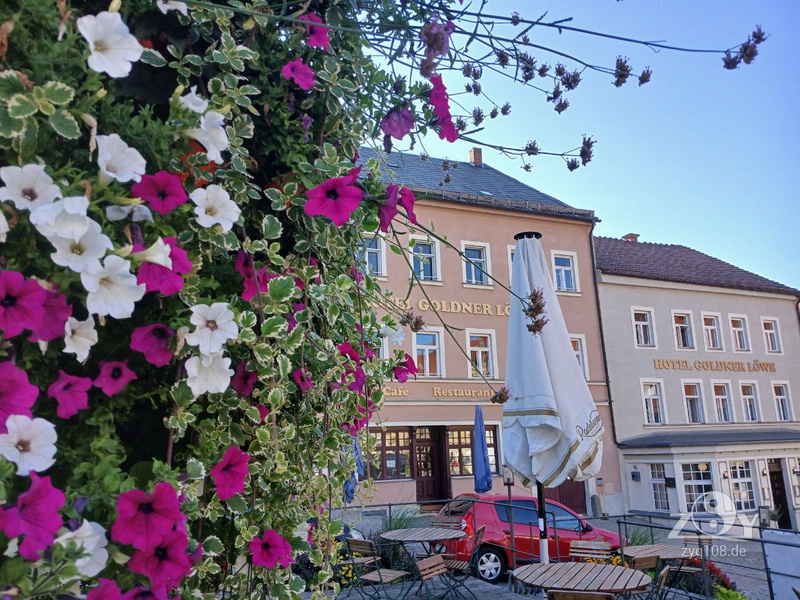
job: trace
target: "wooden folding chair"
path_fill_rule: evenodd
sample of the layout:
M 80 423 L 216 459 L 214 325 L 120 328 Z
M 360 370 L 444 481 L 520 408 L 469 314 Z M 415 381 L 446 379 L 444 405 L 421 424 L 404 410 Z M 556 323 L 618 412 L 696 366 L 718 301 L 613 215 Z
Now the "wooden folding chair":
M 456 595 L 461 588 L 477 600 L 477 598 L 473 591 L 466 585 L 468 580 L 472 577 L 478 578 L 477 565 L 477 561 L 485 530 L 485 524 L 475 532 L 474 543 L 472 551 L 469 560 L 465 561 L 461 561 L 445 557 L 445 565 L 448 570 L 448 576 L 452 583 L 452 590 Z
M 636 570 L 642 571 L 646 571 L 653 570 L 657 569 L 660 560 L 660 556 L 645 556 L 641 557 L 634 557 L 631 567 Z
M 667 590 L 666 588 L 671 569 L 669 566 L 665 566 L 658 575 L 652 587 L 644 592 L 634 593 L 625 596 L 626 599 L 633 600 L 661 600 L 666 596 Z
M 348 537 L 346 544 L 351 564 L 354 571 L 355 581 L 350 585 L 366 600 L 376 600 L 387 597 L 386 587 L 398 580 L 410 576 L 409 572 L 381 567 L 375 544 L 370 540 L 358 540 Z M 412 588 L 410 586 L 407 590 L 400 589 L 400 598 L 405 598 Z
M 432 519 L 431 524 L 432 527 L 461 530 L 462 517 L 458 516 L 438 515 Z
M 612 553 L 610 544 L 604 541 L 588 540 L 572 540 L 570 543 L 570 557 L 581 560 L 589 559 L 593 559 L 608 563 Z
M 609 593 L 595 592 L 565 591 L 554 591 L 547 591 L 547 600 L 614 600 L 614 595 Z
M 447 580 L 446 576 L 448 572 L 444 559 L 441 555 L 436 554 L 430 557 L 417 561 L 415 565 L 421 589 L 423 586 L 429 600 L 433 600 L 434 596 L 433 589 L 434 585 L 433 580 L 439 577 L 446 587 L 445 595 L 451 595 L 455 597 L 455 593 Z

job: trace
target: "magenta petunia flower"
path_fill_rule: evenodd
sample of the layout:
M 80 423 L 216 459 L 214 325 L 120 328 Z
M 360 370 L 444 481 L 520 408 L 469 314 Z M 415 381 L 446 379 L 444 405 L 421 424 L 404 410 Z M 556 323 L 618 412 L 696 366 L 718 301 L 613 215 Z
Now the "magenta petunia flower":
M 22 415 L 32 418 L 31 408 L 34 404 L 39 394 L 39 389 L 30 383 L 26 372 L 16 367 L 13 362 L 8 361 L 0 363 L 0 434 L 7 433 L 6 422 L 9 415 Z
M 306 309 L 305 303 L 292 303 L 292 312 L 283 315 L 287 320 L 287 324 L 288 332 L 292 332 L 294 328 L 298 325 L 298 322 L 296 316 L 297 313 Z
M 231 446 L 224 454 L 221 461 L 211 469 L 210 474 L 214 481 L 216 486 L 217 496 L 223 501 L 228 499 L 239 493 L 243 493 L 248 473 L 248 463 L 250 455 L 244 452 L 235 446 Z
M 303 393 L 314 387 L 314 384 L 309 371 L 305 369 L 298 369 L 293 372 L 293 379 Z
M 352 359 L 356 364 L 360 364 L 361 355 L 355 350 L 349 342 L 344 342 L 336 346 L 342 356 L 346 356 Z
M 383 118 L 380 123 L 380 128 L 384 133 L 398 140 L 402 140 L 411 131 L 414 126 L 414 119 L 413 114 L 408 105 L 404 104 L 403 106 L 392 108 Z
M 412 374 L 416 380 L 418 371 L 414 359 L 407 353 L 405 353 L 404 361 L 395 366 L 393 370 L 393 374 L 399 383 L 405 383 Z
M 399 187 L 395 185 L 388 185 L 386 188 L 386 199 L 379 206 L 379 213 L 380 231 L 387 233 L 391 222 L 398 213 L 397 207 L 399 199 Z
M 272 569 L 279 564 L 284 568 L 288 568 L 293 561 L 291 545 L 274 530 L 266 530 L 262 538 L 256 537 L 248 544 L 252 555 L 252 561 L 254 565 L 261 566 Z
M 113 581 L 105 578 L 99 578 L 97 586 L 88 592 L 86 600 L 120 600 L 121 591 L 117 584 Z
M 128 368 L 127 359 L 124 361 L 113 361 L 109 362 L 103 361 L 99 361 L 100 373 L 94 381 L 94 386 L 99 388 L 108 396 L 112 396 L 122 391 L 129 382 L 138 378 L 134 371 Z
M 185 190 L 180 176 L 164 171 L 160 171 L 153 175 L 142 175 L 141 180 L 133 185 L 131 189 L 131 195 L 136 198 L 140 198 L 161 215 L 166 215 L 174 209 L 188 201 L 188 196 Z
M 137 274 L 137 284 L 145 284 L 147 292 L 159 292 L 166 296 L 177 294 L 184 286 L 184 275 L 192 272 L 193 264 L 187 257 L 186 251 L 178 246 L 176 238 L 172 237 L 163 238 L 164 243 L 170 247 L 170 258 L 172 262 L 172 268 L 144 261 L 139 267 Z M 134 251 L 144 250 L 144 246 L 135 246 Z
M 233 269 L 244 278 L 253 277 L 255 272 L 254 270 L 252 258 L 250 254 L 244 250 L 240 249 L 237 253 L 237 258 Z
M 43 317 L 46 297 L 46 290 L 34 279 L 25 279 L 22 273 L 14 271 L 0 271 L 0 331 L 3 331 L 6 339 L 16 336 L 25 329 L 34 330 L 38 327 Z
M 121 600 L 168 600 L 166 589 L 149 589 L 142 586 L 138 586 L 119 596 Z
M 429 101 L 438 120 L 439 134 L 440 139 L 445 139 L 449 142 L 455 142 L 458 138 L 458 134 L 453 123 L 449 104 L 449 100 L 446 88 L 443 83 L 441 75 L 436 74 L 429 79 L 433 85 Z
M 44 312 L 41 320 L 28 339 L 33 342 L 42 341 L 51 341 L 58 338 L 64 337 L 66 321 L 72 316 L 72 306 L 68 304 L 64 295 L 54 290 L 45 290 Z
M 68 419 L 78 413 L 78 411 L 88 408 L 88 392 L 92 385 L 92 379 L 87 377 L 82 377 L 70 375 L 60 369 L 58 379 L 49 386 L 47 392 L 48 396 L 55 399 L 58 404 L 57 412 L 58 416 L 64 419 Z
M 188 547 L 188 540 L 186 532 L 179 529 L 168 533 L 158 545 L 152 548 L 142 549 L 136 551 L 126 565 L 132 572 L 144 575 L 150 579 L 151 587 L 156 590 L 171 590 L 178 585 L 183 578 L 188 575 L 191 569 L 191 564 L 187 553 Z
M 180 510 L 177 493 L 170 483 L 160 482 L 155 487 L 153 493 L 148 495 L 143 491 L 137 489 L 122 493 L 117 502 L 118 517 L 112 526 L 111 533 L 114 541 L 124 544 L 130 544 L 137 549 L 149 549 L 158 546 L 162 541 L 184 517 Z
M 417 219 L 414 212 L 415 197 L 413 192 L 410 188 L 403 187 L 400 191 L 398 204 L 404 208 L 405 208 L 409 221 L 413 224 L 417 224 Z
M 308 37 L 307 44 L 311 47 L 322 47 L 326 52 L 329 51 L 329 28 L 319 26 L 324 22 L 315 12 L 311 12 L 306 15 L 300 16 L 299 20 L 306 22 L 306 30 Z
M 354 371 L 347 371 L 354 373 L 354 380 L 346 387 L 352 391 L 361 392 L 366 382 L 366 375 L 363 368 L 359 367 Z
M 306 90 L 311 90 L 314 85 L 314 78 L 315 74 L 309 66 L 305 65 L 300 58 L 290 62 L 283 66 L 281 72 L 283 77 L 288 80 L 294 80 L 301 89 Z
M 270 412 L 270 408 L 260 403 L 255 405 L 256 409 L 258 410 L 261 421 L 262 425 L 265 421 Z
M 63 492 L 53 487 L 49 476 L 40 478 L 36 473 L 31 473 L 31 486 L 27 492 L 19 495 L 16 506 L 6 510 L 6 518 L 5 533 L 10 539 L 24 534 L 25 538 L 19 546 L 20 553 L 26 560 L 35 561 L 39 559 L 39 552 L 54 544 L 55 535 L 64 523 L 58 511 L 64 506 L 65 496 Z
M 149 363 L 159 367 L 164 366 L 170 362 L 173 357 L 173 353 L 170 347 L 170 339 L 174 337 L 176 332 L 167 326 L 160 324 L 154 324 L 135 328 L 131 336 L 130 349 L 136 351 L 143 353 L 145 360 Z
M 203 549 L 202 542 L 197 542 L 196 548 L 188 553 L 188 557 L 191 565 L 194 565 L 202 559 L 203 555 Z
M 322 215 L 332 220 L 335 225 L 339 227 L 343 225 L 357 208 L 362 198 L 362 190 L 354 185 L 361 170 L 361 166 L 351 170 L 347 176 L 329 179 L 306 193 L 308 200 L 305 205 L 304 210 L 309 216 Z
M 256 278 L 251 275 L 244 278 L 244 289 L 241 296 L 244 301 L 249 301 L 259 293 L 263 294 L 268 292 L 268 282 L 272 279 L 279 277 L 279 275 L 269 272 L 266 267 L 264 267 L 256 272 Z
M 250 396 L 253 391 L 254 385 L 258 378 L 257 372 L 247 370 L 246 365 L 246 361 L 242 361 L 237 364 L 234 375 L 231 381 L 231 386 L 239 396 Z

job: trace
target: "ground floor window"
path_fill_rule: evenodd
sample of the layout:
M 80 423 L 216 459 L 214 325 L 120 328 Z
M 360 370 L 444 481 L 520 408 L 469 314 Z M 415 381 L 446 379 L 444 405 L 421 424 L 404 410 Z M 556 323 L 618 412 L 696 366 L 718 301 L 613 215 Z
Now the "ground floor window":
M 450 474 L 454 476 L 473 474 L 473 447 L 474 427 L 449 427 L 448 432 L 448 445 Z M 486 426 L 486 438 L 489 455 L 489 461 L 492 473 L 498 473 L 496 426 Z
M 705 494 L 713 491 L 712 475 L 709 463 L 686 463 L 682 464 L 683 486 L 686 505 L 688 511 L 697 512 L 703 512 L 706 510 L 705 505 L 702 501 L 696 502 Z
M 734 503 L 737 510 L 751 510 L 756 508 L 756 506 L 750 461 L 734 461 L 730 463 L 730 472 L 731 486 Z
M 664 463 L 652 463 L 650 466 L 652 487 L 655 510 L 662 511 L 670 511 L 668 494 L 666 484 L 665 466 Z
M 389 427 L 384 430 L 371 430 L 372 434 L 376 436 L 376 442 L 371 454 L 371 475 L 374 480 L 381 480 L 402 479 L 411 477 L 411 429 L 406 427 L 398 428 Z

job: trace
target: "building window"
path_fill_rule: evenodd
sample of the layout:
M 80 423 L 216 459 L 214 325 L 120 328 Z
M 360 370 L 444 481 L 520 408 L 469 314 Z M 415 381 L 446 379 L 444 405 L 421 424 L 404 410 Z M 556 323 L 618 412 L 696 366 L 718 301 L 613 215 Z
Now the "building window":
M 439 281 L 437 245 L 432 241 L 416 240 L 413 249 L 414 256 L 413 261 L 413 266 L 414 272 L 417 278 L 422 281 Z
M 478 378 L 483 377 L 489 379 L 496 377 L 494 343 L 493 334 L 489 332 L 478 332 L 467 330 L 470 362 L 469 376 L 472 378 Z
M 777 419 L 780 421 L 791 421 L 792 419 L 791 401 L 789 396 L 788 385 L 784 384 L 773 384 L 773 392 L 776 405 Z
M 646 382 L 642 384 L 646 423 L 651 424 L 661 424 L 665 423 L 663 411 L 663 405 L 661 387 L 661 383 L 655 382 Z
M 736 510 L 754 510 L 756 507 L 750 461 L 731 461 L 729 470 L 732 494 Z
M 385 276 L 385 258 L 383 250 L 383 240 L 377 236 L 366 236 L 358 242 L 357 258 L 360 270 L 367 275 L 376 276 Z
M 687 423 L 705 423 L 704 416 L 701 387 L 699 383 L 685 383 L 683 387 L 687 413 Z
M 758 422 L 760 419 L 757 393 L 755 384 L 747 383 L 742 383 L 740 386 L 741 395 L 743 404 L 744 417 L 745 421 L 752 422 Z
M 728 384 L 722 383 L 713 384 L 713 385 L 717 422 L 733 422 L 731 407 L 729 387 Z
M 719 317 L 715 315 L 703 315 L 703 326 L 705 345 L 706 350 L 723 350 Z
M 574 353 L 585 379 L 588 380 L 589 376 L 588 366 L 586 361 L 585 346 L 585 337 L 582 335 L 572 335 L 570 339 Z
M 762 324 L 765 346 L 766 351 L 770 353 L 779 353 L 782 351 L 780 337 L 777 320 L 762 320 Z
M 486 244 L 481 244 L 473 242 L 462 242 L 462 249 L 464 256 L 464 283 L 475 285 L 490 285 L 491 281 L 489 277 L 490 271 L 490 265 L 489 246 Z
M 687 510 L 691 512 L 706 512 L 705 502 L 697 502 L 703 495 L 713 491 L 712 475 L 709 463 L 691 463 L 687 464 L 682 464 L 682 470 L 684 494 Z
M 370 430 L 370 433 L 376 436 L 376 442 L 371 452 L 371 475 L 373 479 L 379 480 L 402 479 L 411 478 L 411 433 L 409 428 L 390 428 Z
M 681 349 L 694 349 L 694 342 L 692 333 L 691 318 L 691 314 L 687 313 L 673 313 L 673 319 L 676 342 L 676 348 Z
M 579 292 L 577 273 L 576 256 L 574 253 L 559 253 L 553 255 L 556 290 L 564 292 Z
M 450 474 L 454 476 L 462 476 L 473 475 L 473 463 L 472 456 L 474 427 L 449 427 L 448 432 L 448 446 L 450 470 Z M 497 446 L 496 426 L 486 426 L 486 439 L 488 450 L 491 473 L 498 473 Z
M 633 316 L 635 336 L 635 342 L 637 347 L 655 347 L 655 335 L 653 321 L 653 314 L 651 310 L 644 310 L 638 309 L 633 311 Z
M 653 493 L 654 505 L 655 510 L 660 511 L 670 511 L 668 493 L 666 485 L 665 466 L 662 462 L 650 464 L 652 488 Z
M 414 342 L 414 347 L 418 372 L 418 376 L 423 377 L 442 377 L 442 366 L 441 333 L 437 331 L 424 331 L 415 333 Z
M 739 352 L 747 352 L 751 351 L 749 338 L 746 318 L 741 316 L 737 316 L 735 317 L 730 317 L 730 323 L 733 346 L 733 350 Z

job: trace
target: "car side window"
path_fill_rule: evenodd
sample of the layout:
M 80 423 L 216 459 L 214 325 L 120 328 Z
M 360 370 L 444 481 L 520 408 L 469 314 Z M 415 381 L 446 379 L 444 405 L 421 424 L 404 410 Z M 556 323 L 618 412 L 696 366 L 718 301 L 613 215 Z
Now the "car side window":
M 513 514 L 514 525 L 537 525 L 538 519 L 536 506 L 533 501 L 521 500 L 512 500 Z M 508 506 L 508 501 L 496 501 L 495 506 L 499 518 L 502 522 L 509 523 Z
M 547 519 L 548 527 L 553 528 L 556 524 L 559 529 L 578 531 L 582 530 L 581 522 L 579 518 L 573 514 L 562 508 L 548 503 L 546 506 L 547 508 Z M 555 524 L 554 526 L 553 519 L 555 515 Z

